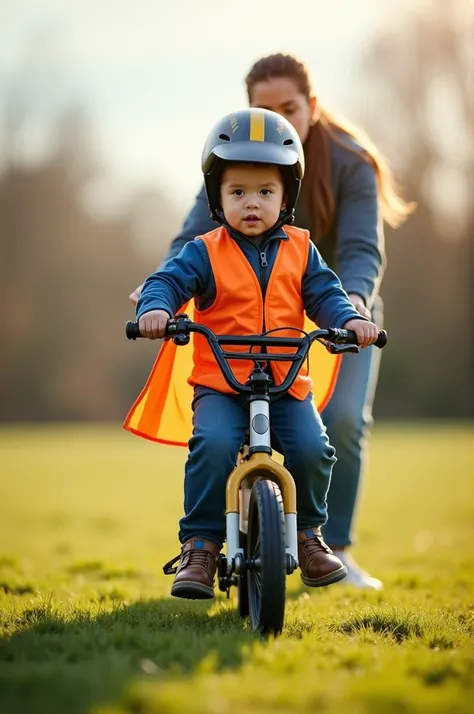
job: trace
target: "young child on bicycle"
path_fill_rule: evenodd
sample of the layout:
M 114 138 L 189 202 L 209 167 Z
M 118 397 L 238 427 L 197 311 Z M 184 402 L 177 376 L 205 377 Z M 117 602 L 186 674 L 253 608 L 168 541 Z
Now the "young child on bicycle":
M 210 327 L 216 334 L 252 335 L 284 326 L 302 331 L 305 313 L 322 328 L 342 327 L 356 331 L 360 347 L 368 347 L 377 339 L 377 327 L 354 310 L 336 275 L 327 267 L 306 231 L 291 226 L 304 168 L 304 152 L 296 131 L 283 117 L 263 109 L 246 109 L 224 117 L 211 131 L 202 153 L 202 167 L 211 215 L 222 226 L 186 244 L 178 255 L 147 279 L 136 308 L 141 334 L 153 340 L 164 336 L 168 320 L 191 298 L 196 299 L 195 321 Z M 193 429 L 185 471 L 185 515 L 180 522 L 181 558 L 170 594 L 185 598 L 213 598 L 217 559 L 225 537 L 225 484 L 243 442 L 248 424 L 248 402 L 229 388 L 205 338 L 195 334 L 194 367 L 189 382 L 194 386 Z M 326 496 L 336 455 L 312 401 L 311 381 L 303 368 L 288 393 L 270 404 L 273 445 L 281 452 L 297 486 L 298 553 L 303 583 L 318 588 L 344 579 L 347 569 L 325 544 L 320 531 L 327 518 Z M 245 382 L 248 374 L 242 374 L 242 361 L 233 362 L 238 380 Z M 276 367 L 268 367 L 276 384 L 282 381 Z

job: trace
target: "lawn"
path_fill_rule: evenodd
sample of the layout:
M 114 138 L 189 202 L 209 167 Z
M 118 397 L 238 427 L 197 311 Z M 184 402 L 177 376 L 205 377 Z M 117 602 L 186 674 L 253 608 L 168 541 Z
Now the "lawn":
M 171 578 L 162 575 L 162 564 L 177 554 L 176 525 L 182 509 L 182 469 L 186 450 L 152 444 L 122 432 L 119 426 L 24 427 L 0 430 L 1 473 L 0 492 L 0 714 L 178 714 L 260 714 L 302 712 L 340 714 L 427 712 L 458 714 L 474 711 L 473 637 L 474 633 L 473 462 L 473 430 L 464 425 L 377 425 L 372 438 L 370 466 L 361 503 L 355 556 L 386 585 L 382 593 L 354 591 L 341 584 L 313 591 L 303 586 L 297 573 L 289 578 L 286 623 L 280 639 L 261 641 L 235 613 L 235 600 L 220 595 L 212 604 L 180 601 L 169 597 Z

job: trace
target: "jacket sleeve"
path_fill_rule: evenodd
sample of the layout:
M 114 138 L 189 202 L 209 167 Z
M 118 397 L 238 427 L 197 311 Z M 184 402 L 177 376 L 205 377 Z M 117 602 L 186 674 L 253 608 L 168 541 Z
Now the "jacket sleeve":
M 192 298 L 202 295 L 208 285 L 211 275 L 211 268 L 209 258 L 205 244 L 200 240 L 194 240 L 186 244 L 176 257 L 170 259 L 163 268 L 158 270 L 146 279 L 142 292 L 137 304 L 136 313 L 138 319 L 144 314 L 152 310 L 165 310 L 172 318 L 182 306 Z
M 302 293 L 305 310 L 309 318 L 321 328 L 326 329 L 330 327 L 341 328 L 349 319 L 365 319 L 356 311 L 343 288 L 337 276 L 327 265 L 314 245 L 310 241 L 307 266 L 302 282 Z
M 343 169 L 337 200 L 336 226 L 337 238 L 336 258 L 339 276 L 346 293 L 356 293 L 362 297 L 366 305 L 370 308 L 378 291 L 385 267 L 385 257 L 382 219 L 379 213 L 377 181 L 374 168 L 355 155 L 353 161 Z
M 217 224 L 211 219 L 204 184 L 196 198 L 195 203 L 185 220 L 180 232 L 173 240 L 170 246 L 168 254 L 160 264 L 159 269 L 163 267 L 170 259 L 176 257 L 180 252 L 184 245 L 198 236 L 203 235 L 216 228 Z

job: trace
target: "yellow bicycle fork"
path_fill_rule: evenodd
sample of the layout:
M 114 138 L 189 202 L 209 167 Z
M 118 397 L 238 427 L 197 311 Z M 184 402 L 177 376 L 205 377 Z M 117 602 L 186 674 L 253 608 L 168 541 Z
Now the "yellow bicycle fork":
M 268 453 L 254 453 L 244 462 L 236 466 L 227 479 L 226 488 L 226 522 L 227 562 L 228 572 L 240 573 L 241 563 L 245 556 L 243 550 L 239 545 L 239 529 L 246 533 L 248 505 L 248 496 L 254 481 L 260 479 L 272 480 L 279 486 L 282 496 L 285 519 L 285 528 L 286 548 L 287 558 L 287 571 L 289 575 L 298 565 L 297 531 L 296 518 L 296 487 L 290 472 L 271 458 Z

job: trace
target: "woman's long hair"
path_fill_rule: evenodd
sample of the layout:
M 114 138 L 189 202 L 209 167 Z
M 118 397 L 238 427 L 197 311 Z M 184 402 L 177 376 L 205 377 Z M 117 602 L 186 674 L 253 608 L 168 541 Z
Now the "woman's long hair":
M 383 217 L 391 227 L 399 227 L 415 208 L 415 204 L 406 202 L 401 196 L 391 171 L 385 158 L 365 133 L 343 117 L 335 114 L 318 104 L 315 116 L 304 145 L 306 164 L 306 171 L 302 189 L 302 197 L 313 226 L 313 234 L 317 238 L 324 236 L 330 229 L 334 218 L 335 208 L 335 200 L 331 186 L 331 163 L 330 142 L 332 141 L 352 152 L 374 167 L 378 183 L 378 194 Z M 291 55 L 274 54 L 258 60 L 250 70 L 246 78 L 247 93 L 250 103 L 253 86 L 257 83 L 271 79 L 284 77 L 293 81 L 301 94 L 309 101 L 313 94 L 309 72 L 303 63 Z M 343 137 L 350 137 L 360 148 L 352 147 Z

